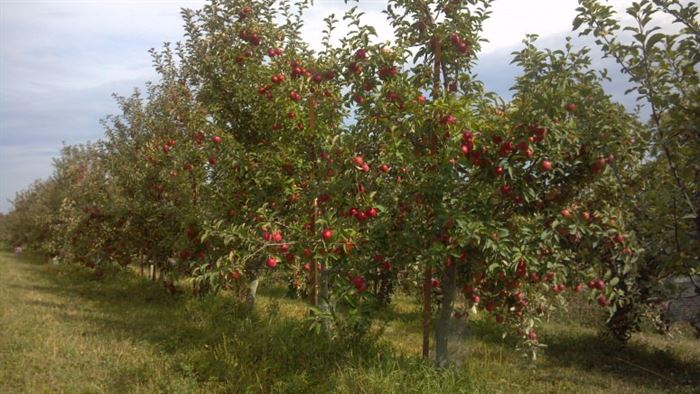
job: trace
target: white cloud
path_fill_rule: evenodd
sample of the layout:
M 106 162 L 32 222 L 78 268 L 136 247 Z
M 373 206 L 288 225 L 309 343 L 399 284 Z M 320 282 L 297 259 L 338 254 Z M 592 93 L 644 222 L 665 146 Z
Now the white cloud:
M 30 82 L 32 91 L 45 91 L 52 88 L 81 88 L 94 87 L 110 81 L 149 77 L 154 76 L 147 50 L 151 47 L 160 47 L 163 41 L 176 41 L 182 37 L 180 7 L 200 7 L 204 1 L 63 1 L 57 2 L 35 1 L 2 2 L 0 16 L 2 39 L 0 50 L 3 60 L 3 70 L 0 79 L 4 87 L 12 93 L 25 90 Z
M 520 43 L 526 34 L 536 34 L 542 37 L 571 34 L 572 21 L 576 15 L 578 0 L 495 0 L 490 9 L 492 16 L 485 22 L 482 36 L 490 41 L 482 46 L 482 53 L 489 53 L 505 48 L 509 48 Z M 319 0 L 307 15 L 305 19 L 306 24 L 303 31 L 304 36 L 311 42 L 314 49 L 320 48 L 320 33 L 325 26 L 322 19 L 334 12 L 339 20 L 348 7 L 341 1 Z M 359 3 L 350 2 L 351 5 L 357 5 L 364 13 L 362 22 L 377 27 L 378 41 L 385 41 L 393 38 L 391 29 L 386 21 L 386 17 L 382 12 L 386 7 L 387 1 L 366 1 L 360 0 Z M 608 0 L 606 3 L 612 6 L 622 17 L 626 17 L 624 10 L 632 4 L 632 0 Z M 346 26 L 340 26 L 334 37 L 342 37 L 347 31 Z

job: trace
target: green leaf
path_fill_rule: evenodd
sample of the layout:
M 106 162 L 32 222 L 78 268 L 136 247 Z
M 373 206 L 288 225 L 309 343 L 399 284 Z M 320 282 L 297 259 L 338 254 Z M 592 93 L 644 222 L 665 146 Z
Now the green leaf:
M 666 35 L 662 33 L 657 33 L 650 36 L 645 45 L 646 50 L 649 51 L 653 48 L 656 43 L 664 39 Z

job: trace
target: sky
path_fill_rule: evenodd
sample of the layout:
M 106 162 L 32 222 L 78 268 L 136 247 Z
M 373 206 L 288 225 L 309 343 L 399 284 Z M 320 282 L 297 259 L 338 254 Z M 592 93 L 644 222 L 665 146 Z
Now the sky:
M 183 36 L 180 8 L 201 8 L 206 2 L 202 0 L 40 0 L 0 0 L 0 212 L 7 212 L 16 193 L 40 178 L 45 179 L 52 174 L 52 158 L 57 157 L 63 144 L 75 144 L 100 139 L 103 135 L 100 119 L 119 111 L 111 94 L 130 95 L 135 87 L 142 88 L 145 82 L 157 80 L 148 49 L 162 47 L 163 42 L 178 42 Z M 577 0 L 495 0 L 492 17 L 485 23 L 483 36 L 490 41 L 483 45 L 475 71 L 488 88 L 505 97 L 518 69 L 510 64 L 511 51 L 517 50 L 525 34 L 539 34 L 541 47 L 562 47 L 566 35 L 571 35 L 571 23 L 576 14 Z M 305 18 L 306 24 L 302 32 L 307 41 L 318 47 L 323 18 L 332 13 L 340 16 L 347 7 L 342 0 L 317 0 Z M 364 22 L 376 26 L 380 41 L 388 39 L 390 34 L 382 12 L 386 2 L 381 0 L 360 0 L 359 5 L 365 13 Z M 608 87 L 614 97 L 631 107 L 635 98 L 622 96 L 626 84 L 617 81 Z M 619 11 L 632 4 L 626 0 L 608 0 Z M 616 69 L 615 64 L 600 62 L 600 66 Z

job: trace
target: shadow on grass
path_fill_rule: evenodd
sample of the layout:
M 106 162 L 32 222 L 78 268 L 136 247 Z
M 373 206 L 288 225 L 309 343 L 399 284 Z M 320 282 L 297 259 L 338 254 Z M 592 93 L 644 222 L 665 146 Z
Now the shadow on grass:
M 422 318 L 422 312 L 417 308 L 413 308 L 409 310 L 399 310 L 404 308 L 398 308 L 390 304 L 385 306 L 381 305 L 373 305 L 375 317 L 379 320 L 385 322 L 400 322 L 406 324 L 419 326 Z
M 673 391 L 681 386 L 700 387 L 700 364 L 696 362 L 688 362 L 681 360 L 669 351 L 636 342 L 623 345 L 611 338 L 588 331 L 589 332 L 560 332 L 547 336 L 547 343 L 548 347 L 546 351 L 548 364 L 564 367 L 572 367 L 584 370 L 594 370 L 601 373 L 609 374 L 628 381 L 633 381 L 640 385 L 661 387 Z
M 558 325 L 548 325 L 541 336 L 546 345 L 534 371 L 542 380 L 551 379 L 550 372 L 557 368 L 569 368 L 575 372 L 564 375 L 574 378 L 578 375 L 584 380 L 591 373 L 620 380 L 637 387 L 651 387 L 670 392 L 695 392 L 700 385 L 700 363 L 697 358 L 693 359 L 680 357 L 667 347 L 663 349 L 640 340 L 633 340 L 624 346 L 612 338 L 599 334 L 599 329 L 603 327 L 604 317 L 597 309 L 583 316 L 573 314 L 578 320 L 574 322 L 566 315 L 562 315 L 559 320 L 567 323 Z M 502 335 L 504 327 L 498 324 L 492 318 L 481 318 L 454 325 L 460 328 L 454 338 L 463 341 L 463 346 L 468 347 L 470 340 L 476 340 L 502 349 L 505 354 L 514 353 L 519 341 L 511 335 L 504 339 Z M 389 307 L 381 311 L 383 321 L 396 320 L 407 323 L 420 321 L 420 311 L 397 312 L 395 308 Z M 573 306 L 574 312 L 587 311 L 592 308 L 585 304 L 580 303 Z M 529 364 L 526 360 L 521 360 L 524 368 Z M 560 379 L 559 373 L 554 373 L 555 378 Z M 512 359 L 508 362 L 520 363 L 516 360 Z
M 700 363 L 681 360 L 670 351 L 657 348 L 634 340 L 624 345 L 610 337 L 600 334 L 590 327 L 572 326 L 551 326 L 544 330 L 543 342 L 548 346 L 542 351 L 544 357 L 537 364 L 542 368 L 570 368 L 587 373 L 593 372 L 614 377 L 641 387 L 655 387 L 673 392 L 684 386 L 692 392 L 694 387 L 700 387 Z M 503 347 L 504 351 L 512 351 L 517 342 L 515 338 L 503 339 L 501 335 L 502 328 L 489 319 L 470 321 L 467 335 L 481 341 L 494 345 Z

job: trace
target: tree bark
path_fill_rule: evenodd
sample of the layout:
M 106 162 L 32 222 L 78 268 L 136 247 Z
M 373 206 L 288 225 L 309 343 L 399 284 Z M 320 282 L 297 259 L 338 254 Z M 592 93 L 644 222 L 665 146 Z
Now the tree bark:
M 438 367 L 443 368 L 447 366 L 449 362 L 448 353 L 448 345 L 449 325 L 454 307 L 454 302 L 456 290 L 456 264 L 452 263 L 445 271 L 444 279 L 442 284 L 443 292 L 443 297 L 438 314 L 435 333 L 436 353 L 436 363 Z
M 430 336 L 432 296 L 432 268 L 426 261 L 426 265 L 424 273 L 423 290 L 423 314 L 422 318 L 423 322 L 423 341 L 422 354 L 424 359 L 428 359 L 430 350 Z
M 310 304 L 314 307 L 318 306 L 318 287 L 317 262 L 313 261 L 310 261 L 310 282 L 309 287 Z M 312 237 L 315 236 L 316 230 L 316 222 L 318 215 L 318 203 L 317 199 L 314 199 L 312 209 L 312 216 L 311 229 Z
M 330 311 L 329 296 L 329 291 L 328 276 L 326 273 L 326 267 L 324 263 L 322 263 L 321 266 L 320 281 L 319 285 L 321 302 L 320 303 L 320 308 L 322 312 L 326 313 Z M 323 323 L 323 329 L 325 333 L 330 332 L 330 320 L 324 318 Z
M 317 262 L 311 260 L 310 265 L 310 282 L 309 287 L 310 304 L 314 307 L 318 306 L 318 289 L 317 266 Z M 310 131 L 316 133 L 316 102 L 312 95 L 308 103 L 309 107 L 308 120 Z M 312 203 L 311 222 L 310 230 L 311 232 L 311 237 L 316 237 L 316 221 L 318 217 L 318 199 L 315 198 Z M 312 155 L 312 164 L 316 162 L 316 153 L 314 149 L 311 153 Z M 316 175 L 317 169 L 315 164 L 314 165 L 314 170 L 313 174 Z
M 256 300 L 257 293 L 257 289 L 259 284 L 259 277 L 255 276 L 248 284 L 248 290 L 246 296 L 246 307 L 251 311 L 254 309 Z

